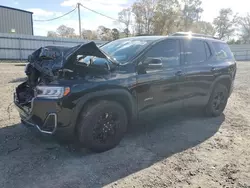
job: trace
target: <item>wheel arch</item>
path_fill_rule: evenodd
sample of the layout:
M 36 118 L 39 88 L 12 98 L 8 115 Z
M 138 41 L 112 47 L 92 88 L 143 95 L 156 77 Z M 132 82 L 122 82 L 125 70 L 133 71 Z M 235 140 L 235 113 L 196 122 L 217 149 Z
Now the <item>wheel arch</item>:
M 224 76 L 220 76 L 216 78 L 212 85 L 210 89 L 210 97 L 213 91 L 215 86 L 219 83 L 225 85 L 227 88 L 229 92 L 231 88 L 232 78 L 228 75 L 222 75 Z
M 79 119 L 80 113 L 93 103 L 99 100 L 105 100 L 118 102 L 119 104 L 123 106 L 128 116 L 128 122 L 130 122 L 137 118 L 137 103 L 135 97 L 128 91 L 124 89 L 108 89 L 110 90 L 98 91 L 89 93 L 80 98 L 77 103 L 76 107 L 74 111 L 73 123 L 76 128 L 77 123 Z

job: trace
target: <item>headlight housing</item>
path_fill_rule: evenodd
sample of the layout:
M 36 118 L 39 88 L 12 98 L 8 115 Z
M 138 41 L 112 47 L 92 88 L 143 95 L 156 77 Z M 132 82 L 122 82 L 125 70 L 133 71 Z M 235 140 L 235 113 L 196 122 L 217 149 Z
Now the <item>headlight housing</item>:
M 49 86 L 37 86 L 36 89 L 36 96 L 39 97 L 53 99 L 58 99 L 63 97 L 64 96 L 68 95 L 70 91 L 70 88 L 68 87 Z

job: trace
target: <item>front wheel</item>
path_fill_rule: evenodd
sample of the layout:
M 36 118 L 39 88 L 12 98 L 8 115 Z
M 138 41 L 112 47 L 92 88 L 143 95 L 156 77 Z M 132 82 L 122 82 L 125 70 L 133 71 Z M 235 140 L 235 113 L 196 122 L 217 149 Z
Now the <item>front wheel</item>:
M 127 115 L 125 110 L 119 103 L 112 101 L 99 101 L 93 104 L 92 104 L 81 113 L 80 121 L 78 122 L 77 129 L 78 138 L 81 144 L 87 148 L 96 152 L 102 152 L 114 148 L 121 141 L 126 131 L 128 119 L 127 121 Z
M 221 115 L 223 112 L 226 106 L 228 100 L 229 94 L 227 87 L 224 85 L 219 83 L 217 84 L 216 84 L 213 91 L 211 95 L 208 103 L 206 107 L 206 113 L 208 116 L 212 116 L 216 117 Z

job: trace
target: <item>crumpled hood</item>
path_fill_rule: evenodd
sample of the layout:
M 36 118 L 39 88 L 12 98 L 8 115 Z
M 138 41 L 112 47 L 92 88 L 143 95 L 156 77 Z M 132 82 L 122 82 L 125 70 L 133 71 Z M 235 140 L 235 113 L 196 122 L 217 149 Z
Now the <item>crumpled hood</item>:
M 78 55 L 89 56 L 93 56 L 101 58 L 105 58 L 110 60 L 113 59 L 106 54 L 100 49 L 98 48 L 94 42 L 90 42 L 90 43 L 79 45 L 75 47 L 74 48 L 73 50 L 66 54 L 65 53 L 64 62 L 64 68 L 70 68 L 74 63 L 75 62 Z
M 77 57 L 78 55 L 89 56 L 93 56 L 101 58 L 104 58 L 114 63 L 116 63 L 116 62 L 113 58 L 109 56 L 99 48 L 98 48 L 94 42 L 91 42 L 84 44 L 73 47 L 59 46 L 48 46 L 42 47 L 37 50 L 30 55 L 28 59 L 28 60 L 37 70 L 42 72 L 48 75 L 53 76 L 53 71 L 63 69 L 73 69 L 76 63 Z

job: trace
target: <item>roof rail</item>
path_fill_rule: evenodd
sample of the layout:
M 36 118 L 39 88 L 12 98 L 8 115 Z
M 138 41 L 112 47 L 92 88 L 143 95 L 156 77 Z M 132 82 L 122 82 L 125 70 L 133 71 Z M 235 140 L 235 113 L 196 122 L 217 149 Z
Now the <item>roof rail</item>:
M 138 35 L 134 35 L 137 36 L 154 36 L 154 34 L 136 34 Z
M 201 34 L 189 32 L 177 32 L 171 35 L 174 36 L 190 36 L 199 37 L 208 38 L 217 39 L 219 38 L 209 35 Z

